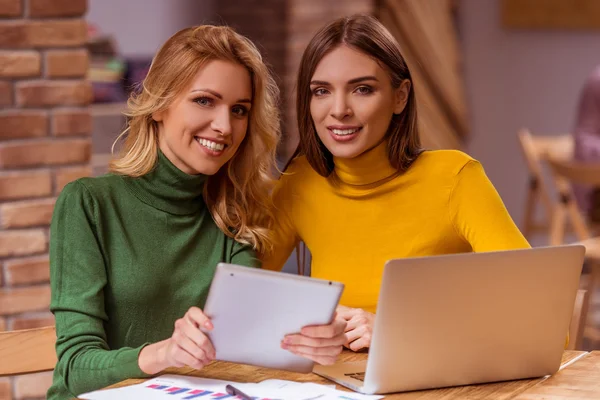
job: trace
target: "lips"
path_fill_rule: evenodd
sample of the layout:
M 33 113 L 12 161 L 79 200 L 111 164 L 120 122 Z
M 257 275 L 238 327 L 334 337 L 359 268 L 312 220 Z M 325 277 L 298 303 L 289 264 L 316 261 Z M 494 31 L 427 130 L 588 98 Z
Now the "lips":
M 362 130 L 362 126 L 353 126 L 345 125 L 343 126 L 329 126 L 328 129 L 332 138 L 337 142 L 347 142 L 352 140 L 357 137 Z

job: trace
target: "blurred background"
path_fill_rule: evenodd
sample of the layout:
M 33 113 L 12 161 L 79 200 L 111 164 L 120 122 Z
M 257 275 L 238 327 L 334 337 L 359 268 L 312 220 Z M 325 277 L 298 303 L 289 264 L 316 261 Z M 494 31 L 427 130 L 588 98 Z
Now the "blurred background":
M 480 160 L 516 222 L 534 246 L 584 241 L 589 251 L 580 286 L 588 291 L 583 309 L 583 334 L 575 343 L 580 349 L 600 348 L 600 302 L 595 276 L 600 255 L 594 241 L 600 196 L 593 189 L 600 186 L 600 121 L 600 90 L 594 88 L 596 69 L 600 62 L 600 2 L 591 0 L 129 0 L 0 0 L 0 281 L 0 331 L 30 328 L 54 324 L 49 307 L 48 228 L 55 199 L 66 183 L 79 177 L 105 173 L 113 142 L 124 128 L 125 101 L 131 89 L 143 79 L 153 55 L 164 41 L 181 28 L 206 23 L 230 25 L 255 42 L 274 71 L 283 94 L 282 103 L 284 140 L 278 152 L 281 165 L 287 161 L 297 145 L 294 108 L 294 78 L 303 49 L 317 29 L 336 17 L 366 12 L 377 16 L 400 42 L 415 82 L 425 148 L 457 148 Z M 43 398 L 52 375 L 42 374 L 24 377 L 0 378 L 0 399 Z M 285 270 L 296 271 L 294 255 Z

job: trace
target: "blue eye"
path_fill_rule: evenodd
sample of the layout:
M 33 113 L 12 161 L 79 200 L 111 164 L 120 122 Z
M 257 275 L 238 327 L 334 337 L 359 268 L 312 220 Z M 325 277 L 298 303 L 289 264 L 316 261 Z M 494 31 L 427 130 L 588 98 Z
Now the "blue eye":
M 212 99 L 208 97 L 200 97 L 193 100 L 198 104 L 202 106 L 208 107 L 213 105 L 213 99 Z
M 326 89 L 322 88 L 317 88 L 313 90 L 313 95 L 317 97 L 322 96 L 328 93 L 328 91 Z

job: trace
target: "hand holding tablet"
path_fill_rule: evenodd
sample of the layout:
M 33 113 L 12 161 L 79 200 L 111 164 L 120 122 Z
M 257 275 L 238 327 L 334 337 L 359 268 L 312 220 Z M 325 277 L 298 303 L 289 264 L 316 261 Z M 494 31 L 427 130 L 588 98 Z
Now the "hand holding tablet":
M 328 337 L 334 336 L 339 332 L 343 333 L 343 321 L 334 321 L 335 311 L 343 290 L 343 284 L 334 282 L 289 274 L 220 263 L 212 283 L 204 311 L 215 327 L 207 334 L 212 342 L 216 351 L 216 359 L 220 360 L 288 370 L 299 372 L 311 372 L 315 360 L 320 361 L 314 347 L 318 347 Z M 288 344 L 282 342 L 286 337 L 292 343 Z M 338 335 L 336 339 L 343 339 L 343 335 Z M 281 348 L 286 346 L 290 351 Z

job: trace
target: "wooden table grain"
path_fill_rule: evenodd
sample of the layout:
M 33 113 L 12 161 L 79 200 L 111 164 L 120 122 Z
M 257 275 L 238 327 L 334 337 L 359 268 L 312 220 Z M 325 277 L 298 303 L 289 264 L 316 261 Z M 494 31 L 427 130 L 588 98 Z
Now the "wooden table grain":
M 600 351 L 594 351 L 587 354 L 572 364 L 550 377 L 523 392 L 515 398 L 518 400 L 549 399 L 579 400 L 590 399 L 600 399 Z
M 499 400 L 512 399 L 521 394 L 548 380 L 543 378 L 523 380 L 466 386 L 392 394 L 386 395 L 384 399 L 395 400 L 448 400 L 452 399 L 471 400 L 490 399 Z M 313 373 L 303 374 L 224 362 L 214 362 L 201 370 L 195 370 L 191 368 L 171 368 L 164 371 L 164 373 L 192 376 L 238 382 L 255 383 L 268 379 L 278 379 L 302 382 L 311 382 L 330 385 L 332 382 Z M 339 362 L 346 362 L 366 360 L 367 353 L 354 353 L 350 351 L 345 351 L 340 355 Z M 561 366 L 580 356 L 587 357 L 586 353 L 581 351 L 565 351 L 562 358 Z M 129 379 L 111 386 L 109 388 L 122 387 L 144 382 L 144 379 Z M 572 368 L 581 361 L 578 360 L 561 371 L 561 375 L 568 368 L 570 373 Z M 522 399 L 540 399 L 543 397 L 525 397 Z M 339 390 L 348 390 L 341 386 L 336 385 Z

